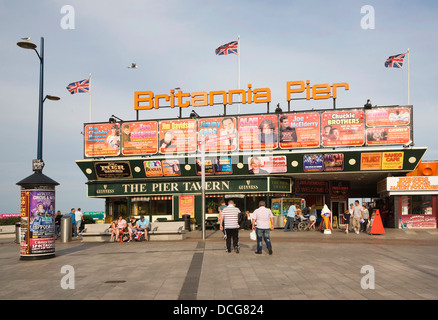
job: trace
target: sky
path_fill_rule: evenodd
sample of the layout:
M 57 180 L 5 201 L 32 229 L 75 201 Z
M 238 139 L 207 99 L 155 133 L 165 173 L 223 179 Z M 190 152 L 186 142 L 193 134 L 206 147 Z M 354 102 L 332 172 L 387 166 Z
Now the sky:
M 135 120 L 134 92 L 141 91 L 169 94 L 169 90 L 178 87 L 187 92 L 238 89 L 238 61 L 236 55 L 215 56 L 215 48 L 240 38 L 240 87 L 246 89 L 249 83 L 254 88 L 271 88 L 273 110 L 278 103 L 287 111 L 286 82 L 310 80 L 311 84 L 348 82 L 350 90 L 338 92 L 336 108 L 362 107 L 369 98 L 373 106 L 404 105 L 408 104 L 408 78 L 409 82 L 409 103 L 414 106 L 414 146 L 429 148 L 422 160 L 438 160 L 438 145 L 436 121 L 438 114 L 433 98 L 438 85 L 437 60 L 429 58 L 437 52 L 438 1 L 386 1 L 325 0 L 303 1 L 281 0 L 220 0 L 127 0 L 123 1 L 45 0 L 0 0 L 0 101 L 3 123 L 1 130 L 3 141 L 0 190 L 0 213 L 20 213 L 20 188 L 16 183 L 32 174 L 32 162 L 37 156 L 39 61 L 35 52 L 18 47 L 16 43 L 26 36 L 40 48 L 40 39 L 44 36 L 44 94 L 60 96 L 61 100 L 44 102 L 43 148 L 44 174 L 61 184 L 56 189 L 56 209 L 64 213 L 78 207 L 85 211 L 104 211 L 104 200 L 86 198 L 86 178 L 74 161 L 84 159 L 83 136 L 84 123 L 93 122 L 107 122 L 112 114 L 124 120 Z M 332 109 L 332 100 L 294 101 L 291 110 Z M 139 111 L 139 120 L 179 117 L 177 108 Z M 406 61 L 403 69 L 384 68 L 384 63 L 389 56 L 406 52 L 409 48 L 409 73 Z M 91 94 L 84 93 L 71 95 L 65 87 L 70 83 L 88 78 L 91 73 Z M 196 112 L 201 116 L 213 116 L 223 112 L 223 107 L 197 107 Z M 241 105 L 241 113 L 266 112 L 266 104 Z M 237 105 L 227 107 L 227 114 L 237 114 Z M 193 107 L 182 110 L 183 117 L 188 117 Z M 139 65 L 137 69 L 126 68 L 132 63 Z

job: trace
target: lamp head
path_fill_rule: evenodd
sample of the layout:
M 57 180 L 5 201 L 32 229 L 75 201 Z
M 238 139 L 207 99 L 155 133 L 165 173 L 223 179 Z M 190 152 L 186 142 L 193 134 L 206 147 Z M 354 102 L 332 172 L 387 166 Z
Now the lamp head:
M 25 41 L 21 41 L 17 43 L 18 46 L 25 49 L 31 49 L 35 50 L 37 46 L 34 43 Z

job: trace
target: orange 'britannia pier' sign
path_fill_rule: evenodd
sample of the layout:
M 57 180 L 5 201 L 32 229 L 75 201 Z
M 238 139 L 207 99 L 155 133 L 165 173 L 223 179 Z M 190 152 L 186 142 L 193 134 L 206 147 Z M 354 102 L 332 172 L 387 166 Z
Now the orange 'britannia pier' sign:
M 212 106 L 216 104 L 231 105 L 234 103 L 248 104 L 255 103 L 271 103 L 271 90 L 268 88 L 257 88 L 253 89 L 251 84 L 248 84 L 248 90 L 241 89 L 225 91 L 195 92 L 190 93 L 179 90 L 176 93 L 174 89 L 170 89 L 170 94 L 155 94 L 151 91 L 139 91 L 134 93 L 134 110 L 140 110 L 159 109 L 162 102 L 170 102 L 170 106 L 166 106 L 172 108 L 176 107 L 185 108 L 190 106 L 195 107 Z M 287 101 L 293 100 L 291 95 L 296 94 L 305 93 L 305 99 L 308 100 L 312 99 L 317 100 L 333 98 L 337 99 L 337 89 L 342 88 L 349 90 L 349 83 L 320 84 L 310 85 L 310 80 L 305 81 L 288 81 L 286 85 L 286 93 Z M 239 101 L 234 102 L 237 96 Z

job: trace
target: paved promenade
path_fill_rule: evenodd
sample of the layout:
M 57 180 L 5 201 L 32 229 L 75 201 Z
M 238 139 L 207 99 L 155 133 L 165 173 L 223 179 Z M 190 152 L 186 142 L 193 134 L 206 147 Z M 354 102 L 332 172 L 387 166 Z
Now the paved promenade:
M 314 231 L 285 233 L 279 228 L 271 233 L 274 254 L 269 255 L 265 247 L 262 255 L 254 254 L 256 242 L 249 239 L 249 231 L 240 231 L 241 252 L 226 253 L 221 231 L 207 230 L 205 242 L 200 231 L 189 232 L 185 241 L 112 243 L 82 243 L 79 237 L 68 243 L 56 242 L 56 257 L 49 259 L 25 261 L 19 259 L 19 245 L 14 243 L 14 239 L 1 239 L 0 244 L 0 299 L 105 300 L 247 300 L 434 300 L 438 299 L 438 230 L 424 230 L 420 231 L 387 229 L 385 235 L 347 234 L 335 229 L 330 236 Z

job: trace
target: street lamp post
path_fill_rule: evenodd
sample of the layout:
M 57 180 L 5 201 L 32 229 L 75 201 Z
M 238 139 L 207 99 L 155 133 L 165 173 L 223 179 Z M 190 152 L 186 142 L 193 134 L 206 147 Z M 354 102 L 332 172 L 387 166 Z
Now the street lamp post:
M 43 96 L 44 62 L 44 38 L 41 36 L 41 44 L 40 53 L 36 50 L 37 46 L 33 43 L 28 41 L 17 42 L 18 46 L 25 49 L 31 49 L 35 51 L 40 61 L 39 96 L 38 129 L 37 152 L 37 159 L 32 160 L 32 169 L 35 173 L 16 183 L 21 187 L 21 225 L 20 248 L 20 259 L 24 260 L 50 258 L 55 257 L 55 226 L 54 222 L 55 214 L 55 186 L 60 184 L 42 173 L 44 165 L 43 158 L 43 105 L 46 99 L 53 100 L 58 100 L 61 98 L 50 95 Z M 53 218 L 48 220 L 47 217 Z

